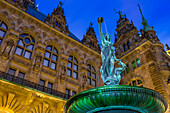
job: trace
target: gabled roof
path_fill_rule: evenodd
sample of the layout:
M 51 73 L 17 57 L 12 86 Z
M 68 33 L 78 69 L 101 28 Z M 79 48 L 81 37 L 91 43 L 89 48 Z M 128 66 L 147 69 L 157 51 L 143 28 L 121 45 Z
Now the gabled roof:
M 47 17 L 47 16 L 35 9 L 28 6 L 26 13 L 27 13 L 36 18 L 43 22 L 45 22 L 45 20 Z M 77 41 L 81 43 L 82 43 L 82 41 L 76 37 L 73 33 L 69 31 L 69 35 L 68 36 Z

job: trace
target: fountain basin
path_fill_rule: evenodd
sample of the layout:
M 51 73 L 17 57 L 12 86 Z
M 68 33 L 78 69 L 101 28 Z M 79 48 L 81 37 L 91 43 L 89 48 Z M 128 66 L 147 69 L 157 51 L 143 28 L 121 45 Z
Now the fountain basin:
M 168 106 L 168 102 L 167 101 L 162 95 L 157 92 L 150 89 L 135 86 L 117 85 L 111 85 L 109 86 L 104 86 L 95 88 L 88 90 L 87 90 L 76 95 L 69 99 L 65 105 L 65 113 L 163 113 L 167 110 Z

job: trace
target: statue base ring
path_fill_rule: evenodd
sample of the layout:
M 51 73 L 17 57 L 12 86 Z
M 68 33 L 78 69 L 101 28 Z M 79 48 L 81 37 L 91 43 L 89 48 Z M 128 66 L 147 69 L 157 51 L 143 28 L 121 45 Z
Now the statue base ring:
M 159 93 L 152 90 L 146 88 L 133 86 L 119 85 L 111 85 L 107 86 L 104 86 L 91 89 L 80 93 L 70 98 L 65 105 L 65 113 L 163 113 L 167 110 L 168 106 L 168 103 L 164 97 L 160 94 Z

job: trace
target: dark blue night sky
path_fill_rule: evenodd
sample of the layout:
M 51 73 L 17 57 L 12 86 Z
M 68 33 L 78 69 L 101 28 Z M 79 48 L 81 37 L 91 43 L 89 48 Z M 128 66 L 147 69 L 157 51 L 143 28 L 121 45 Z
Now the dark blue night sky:
M 153 26 L 155 31 L 156 31 L 159 39 L 160 39 L 161 43 L 165 44 L 167 43 L 170 47 L 170 0 L 60 0 L 65 3 L 63 5 L 67 21 L 69 26 L 69 30 L 75 34 L 79 39 L 82 39 L 86 32 L 90 23 L 91 22 L 95 23 L 93 24 L 98 40 L 100 39 L 98 29 L 97 18 L 99 17 L 103 17 L 105 21 L 107 28 L 107 29 L 110 33 L 112 38 L 112 42 L 114 42 L 114 35 L 116 26 L 116 22 L 119 18 L 119 15 L 115 13 L 114 9 L 119 10 L 126 14 L 129 21 L 132 19 L 134 23 L 134 24 L 137 28 L 139 30 L 143 28 L 141 22 L 143 21 L 138 8 L 137 5 L 139 3 L 143 12 L 143 14 L 146 20 L 148 20 L 150 26 Z M 52 12 L 55 7 L 56 9 L 59 2 L 59 0 L 36 0 L 36 3 L 39 3 L 39 11 L 46 15 L 47 15 Z M 105 29 L 104 25 L 102 29 Z

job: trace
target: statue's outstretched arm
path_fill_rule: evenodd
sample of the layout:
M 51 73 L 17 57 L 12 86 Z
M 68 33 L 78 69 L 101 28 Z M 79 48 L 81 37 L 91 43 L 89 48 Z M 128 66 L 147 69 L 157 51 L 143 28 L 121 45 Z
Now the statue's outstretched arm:
M 99 30 L 99 32 L 102 44 L 103 46 L 104 40 L 104 36 L 102 31 L 101 24 L 103 22 L 103 18 L 101 16 L 99 19 L 98 17 Z

